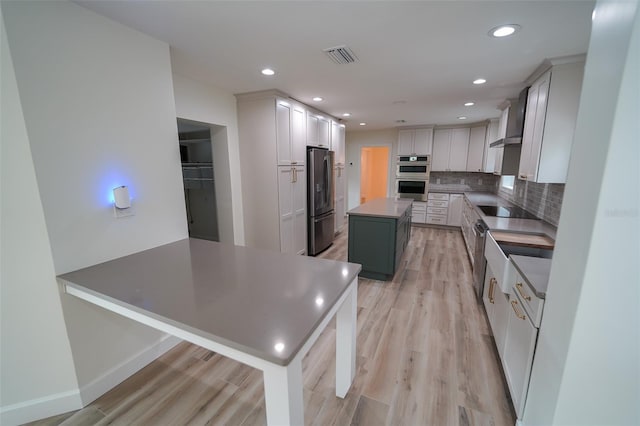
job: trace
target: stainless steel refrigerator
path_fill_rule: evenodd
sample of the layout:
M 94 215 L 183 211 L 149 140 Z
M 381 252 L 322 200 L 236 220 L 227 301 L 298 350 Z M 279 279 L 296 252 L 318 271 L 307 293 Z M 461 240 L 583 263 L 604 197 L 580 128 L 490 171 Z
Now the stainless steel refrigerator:
M 307 147 L 307 169 L 308 177 L 307 198 L 308 222 L 308 255 L 314 256 L 327 248 L 332 244 L 334 237 L 334 192 L 333 178 L 334 152 L 326 149 Z

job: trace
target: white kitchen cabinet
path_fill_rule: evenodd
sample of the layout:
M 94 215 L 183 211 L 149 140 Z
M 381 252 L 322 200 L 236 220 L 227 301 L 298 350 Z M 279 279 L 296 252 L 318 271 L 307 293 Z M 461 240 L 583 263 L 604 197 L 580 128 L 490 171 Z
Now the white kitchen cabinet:
M 419 201 L 413 201 L 412 206 L 411 219 L 412 223 L 417 223 L 422 224 L 426 223 L 427 207 L 427 203 Z
M 335 121 L 331 121 L 331 129 L 330 148 L 334 153 L 334 199 L 335 221 L 334 231 L 338 234 L 345 224 L 346 208 L 346 186 L 345 163 L 345 126 Z
M 330 146 L 330 131 L 331 125 L 330 120 L 325 117 L 324 116 L 313 111 L 308 110 L 306 114 L 307 118 L 307 135 L 306 146 L 315 146 L 328 149 Z
M 496 274 L 494 274 L 491 265 L 487 264 L 485 278 L 483 294 L 483 301 L 491 329 L 498 352 L 501 359 L 503 358 L 507 329 L 509 302 L 509 296 L 502 292 L 497 280 Z
M 518 176 L 519 179 L 541 183 L 565 183 L 567 174 L 581 90 L 584 67 L 584 62 L 576 62 L 556 65 L 539 77 L 531 86 L 528 94 Z
M 514 290 L 510 292 L 507 326 L 503 362 L 504 370 L 517 418 L 522 420 L 535 349 L 538 331 L 531 322 L 529 316 L 525 311 L 521 301 Z
M 484 147 L 483 160 L 483 172 L 488 173 L 493 173 L 495 169 L 496 152 L 497 148 L 491 148 L 490 144 L 498 139 L 498 135 L 499 119 L 490 119 L 487 128 Z
M 477 126 L 470 129 L 469 138 L 466 171 L 473 172 L 483 172 L 483 159 L 485 147 L 485 143 L 487 130 L 487 126 Z
M 305 111 L 303 107 L 281 99 L 276 99 L 276 133 L 277 165 L 304 164 L 306 155 L 305 120 Z
M 468 128 L 454 128 L 450 129 L 438 129 L 434 130 L 433 143 L 431 171 L 466 171 L 470 129 Z
M 331 132 L 330 149 L 335 152 L 334 163 L 344 165 L 345 163 L 345 125 L 339 123 L 331 120 Z
M 293 100 L 286 94 L 276 90 L 264 91 L 237 95 L 238 136 L 241 165 L 240 169 L 243 188 L 241 196 L 244 209 L 244 222 L 245 244 L 250 247 L 295 253 L 306 252 L 306 177 L 305 168 L 306 160 L 307 116 L 306 111 L 312 109 Z M 298 184 L 287 190 L 284 186 L 286 182 Z M 318 121 L 313 121 L 318 135 Z M 292 177 L 295 169 L 295 182 L 291 182 Z M 287 134 L 290 142 L 287 150 Z M 291 158 L 286 158 L 288 151 Z M 316 111 L 315 116 L 322 115 Z M 328 141 L 324 144 L 329 147 Z
M 278 166 L 278 200 L 280 223 L 280 252 L 288 254 L 304 254 L 306 250 L 306 181 L 305 166 Z
M 447 225 L 457 227 L 461 226 L 462 221 L 463 199 L 463 194 L 450 194 L 449 199 L 447 217 Z
M 398 133 L 398 140 L 397 155 L 430 155 L 432 152 L 433 128 L 423 128 L 421 129 L 401 129 Z
M 441 225 L 447 225 L 449 201 L 450 195 L 447 193 L 433 193 L 429 192 L 427 197 L 426 223 Z

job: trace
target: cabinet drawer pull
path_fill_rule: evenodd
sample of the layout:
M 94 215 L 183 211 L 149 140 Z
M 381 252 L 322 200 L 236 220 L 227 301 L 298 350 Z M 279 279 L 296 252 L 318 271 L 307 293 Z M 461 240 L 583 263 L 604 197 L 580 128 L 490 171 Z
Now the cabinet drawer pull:
M 518 302 L 514 300 L 515 301 L 511 301 L 511 304 L 514 311 L 517 317 L 523 320 L 527 319 L 526 318 L 526 316 L 518 311 L 520 309 L 515 306 L 519 303 Z
M 488 295 L 489 301 L 492 304 L 494 304 L 494 300 L 495 301 L 493 296 L 496 279 L 492 277 L 490 280 L 489 287 Z
M 531 296 L 526 295 L 523 290 L 523 284 L 521 283 L 516 283 L 516 287 L 519 293 L 522 298 L 528 301 L 531 301 Z
M 521 179 L 522 179 L 526 180 L 527 178 L 527 176 L 526 175 L 522 175 L 521 173 L 520 178 Z
M 295 161 L 291 161 L 292 166 L 293 165 L 296 165 L 298 163 Z

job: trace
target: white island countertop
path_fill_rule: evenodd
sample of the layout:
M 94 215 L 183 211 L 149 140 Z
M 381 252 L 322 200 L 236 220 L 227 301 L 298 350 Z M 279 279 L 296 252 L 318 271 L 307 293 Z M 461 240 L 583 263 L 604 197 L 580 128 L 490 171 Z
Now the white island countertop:
M 400 218 L 412 204 L 412 200 L 392 198 L 378 198 L 367 202 L 347 212 L 348 215 L 370 216 L 377 217 Z
M 189 331 L 202 337 L 280 365 L 287 365 L 362 269 L 360 265 L 303 256 L 285 255 L 275 252 L 194 239 L 185 239 L 59 276 L 59 280 L 66 286 L 79 289 L 111 302 Z

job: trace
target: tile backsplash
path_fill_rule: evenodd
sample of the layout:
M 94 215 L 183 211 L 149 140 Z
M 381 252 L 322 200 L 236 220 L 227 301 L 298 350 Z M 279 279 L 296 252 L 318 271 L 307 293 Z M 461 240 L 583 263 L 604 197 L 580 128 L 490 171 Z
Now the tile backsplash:
M 447 190 L 469 192 L 487 192 L 496 193 L 498 187 L 499 177 L 488 173 L 466 172 L 431 172 L 429 182 L 430 188 L 446 191 Z
M 565 184 L 544 184 L 525 181 L 515 179 L 514 188 L 512 195 L 496 186 L 498 195 L 534 214 L 538 217 L 556 226 L 558 225 Z
M 512 194 L 501 189 L 499 185 L 500 177 L 489 173 L 465 172 L 431 172 L 429 185 L 431 189 L 443 191 L 484 192 L 493 193 L 521 207 L 542 219 L 556 226 L 558 225 L 564 191 L 565 184 L 542 184 L 515 179 L 514 190 Z

